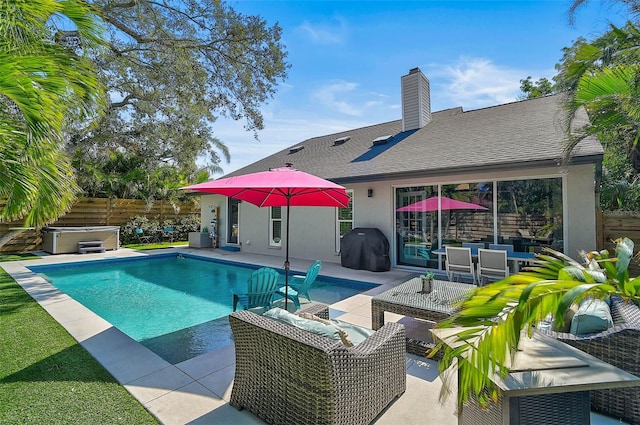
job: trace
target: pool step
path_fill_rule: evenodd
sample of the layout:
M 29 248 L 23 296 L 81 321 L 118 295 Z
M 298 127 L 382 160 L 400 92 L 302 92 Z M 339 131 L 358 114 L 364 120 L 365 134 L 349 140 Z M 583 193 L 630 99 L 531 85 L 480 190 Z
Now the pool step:
M 104 253 L 105 249 L 102 241 L 82 241 L 78 243 L 78 253 L 83 254 L 91 252 L 95 252 Z

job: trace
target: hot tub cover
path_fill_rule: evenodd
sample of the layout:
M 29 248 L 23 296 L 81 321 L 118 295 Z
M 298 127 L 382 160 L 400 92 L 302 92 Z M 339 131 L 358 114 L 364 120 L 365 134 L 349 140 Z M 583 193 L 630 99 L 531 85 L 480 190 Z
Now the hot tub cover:
M 363 269 L 371 271 L 386 271 L 390 270 L 390 245 L 387 239 L 379 229 L 375 228 L 356 228 L 344 235 L 341 241 L 341 266 L 353 269 Z

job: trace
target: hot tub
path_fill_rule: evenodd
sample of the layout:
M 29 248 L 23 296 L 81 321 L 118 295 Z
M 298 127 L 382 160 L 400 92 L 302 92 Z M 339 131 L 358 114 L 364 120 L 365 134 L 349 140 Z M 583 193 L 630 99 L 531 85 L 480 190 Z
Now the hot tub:
M 42 249 L 46 252 L 53 254 L 78 253 L 78 242 L 102 241 L 103 245 L 106 250 L 117 250 L 119 246 L 119 226 L 90 226 L 88 227 L 46 227 L 42 229 Z

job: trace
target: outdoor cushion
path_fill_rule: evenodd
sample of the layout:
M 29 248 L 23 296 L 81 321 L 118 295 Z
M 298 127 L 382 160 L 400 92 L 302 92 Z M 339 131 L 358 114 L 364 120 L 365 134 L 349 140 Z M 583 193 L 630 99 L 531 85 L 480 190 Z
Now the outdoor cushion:
M 572 322 L 575 315 L 579 309 L 579 307 L 577 304 L 573 303 L 567 310 L 564 315 L 564 320 L 562 328 L 557 325 L 559 325 L 557 322 L 554 330 L 560 332 L 567 333 L 571 331 Z
M 319 322 L 331 327 L 335 328 L 343 344 L 348 347 L 353 347 L 354 345 L 346 331 L 340 328 L 334 321 L 321 318 L 309 313 L 301 312 L 296 314 L 306 319 L 313 321 Z
M 599 332 L 603 331 L 613 326 L 613 320 L 611 314 L 609 305 L 605 301 L 598 299 L 585 299 L 580 305 L 572 320 L 570 330 L 572 334 L 577 335 Z
M 347 347 L 352 347 L 357 345 L 374 333 L 374 331 L 346 322 L 335 320 L 327 320 L 308 313 L 303 312 L 294 314 L 280 308 L 273 308 L 264 313 L 264 315 L 294 326 L 332 339 L 339 340 Z
M 282 322 L 317 334 L 329 338 L 337 340 L 341 339 L 337 328 L 317 321 L 307 319 L 291 313 L 283 309 L 275 307 L 269 310 L 262 315 L 278 320 Z

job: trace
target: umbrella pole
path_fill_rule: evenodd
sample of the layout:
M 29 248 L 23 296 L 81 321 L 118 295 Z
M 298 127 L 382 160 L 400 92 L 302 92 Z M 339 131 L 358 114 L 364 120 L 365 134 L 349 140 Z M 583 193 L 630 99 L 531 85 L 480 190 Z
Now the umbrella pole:
M 289 259 L 289 223 L 290 199 L 291 198 L 287 197 L 287 201 L 286 224 L 286 236 L 285 259 L 284 267 L 285 271 L 285 310 L 289 311 L 288 310 L 288 284 L 290 264 Z

